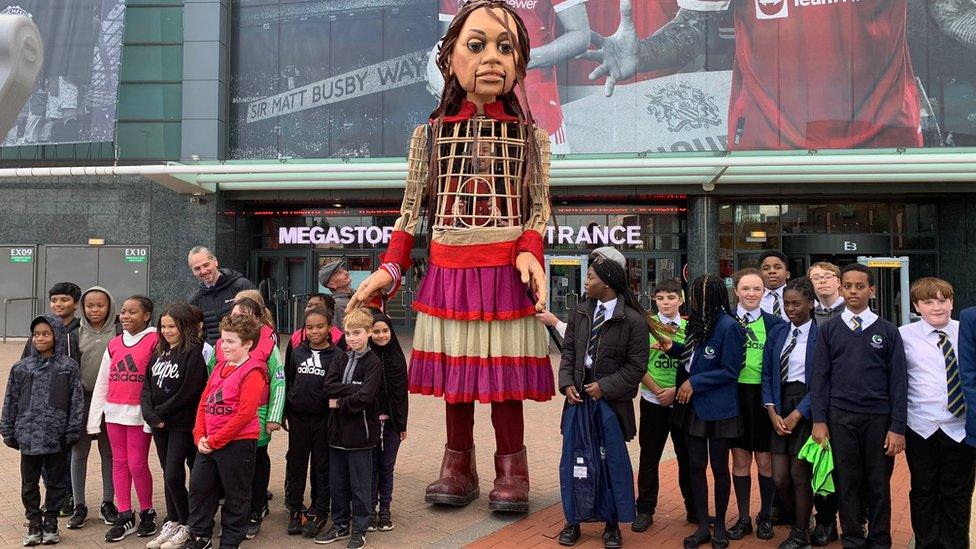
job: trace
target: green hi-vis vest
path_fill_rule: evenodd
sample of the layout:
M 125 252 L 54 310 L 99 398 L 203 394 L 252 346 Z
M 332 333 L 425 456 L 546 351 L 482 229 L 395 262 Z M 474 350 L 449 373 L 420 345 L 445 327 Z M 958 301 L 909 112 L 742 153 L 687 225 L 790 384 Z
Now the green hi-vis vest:
M 647 371 L 652 378 L 662 389 L 671 388 L 675 386 L 676 373 L 680 365 L 680 360 L 669 356 L 665 352 L 651 348 L 647 367 Z M 678 331 L 670 336 L 674 343 L 683 344 L 686 340 L 685 329 L 687 322 L 686 320 L 679 318 L 678 323 L 679 324 Z M 657 342 L 653 335 L 649 335 L 650 344 L 653 345 Z
M 746 326 L 745 343 L 745 363 L 738 380 L 739 383 L 756 385 L 761 383 L 761 375 L 763 363 L 763 356 L 764 348 L 767 337 L 765 322 L 760 314 L 759 318 Z

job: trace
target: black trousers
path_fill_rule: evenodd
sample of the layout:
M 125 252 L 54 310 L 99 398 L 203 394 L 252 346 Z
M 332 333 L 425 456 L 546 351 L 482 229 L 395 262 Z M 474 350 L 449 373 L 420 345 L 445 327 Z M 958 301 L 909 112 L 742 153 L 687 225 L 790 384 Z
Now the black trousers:
M 891 547 L 890 525 L 891 515 L 890 481 L 894 465 L 894 458 L 885 455 L 884 445 L 890 424 L 890 416 L 849 412 L 834 408 L 829 411 L 828 424 L 834 460 L 835 485 L 839 507 L 843 547 L 848 548 L 875 547 Z M 864 536 L 860 520 L 863 507 L 861 485 L 867 498 L 868 520 L 868 535 Z
M 152 433 L 164 478 L 164 493 L 167 513 L 166 520 L 185 525 L 189 518 L 189 504 L 187 484 L 187 468 L 192 469 L 197 450 L 193 443 L 193 436 L 191 432 L 154 429 Z
M 244 539 L 247 526 L 255 459 L 256 440 L 237 440 L 209 454 L 197 454 L 191 474 L 189 493 L 190 515 L 187 525 L 190 533 L 196 536 L 212 537 L 213 519 L 217 510 L 220 496 L 220 485 L 224 490 L 224 502 L 221 508 L 221 527 L 220 546 L 237 547 Z
M 67 450 L 51 454 L 33 455 L 21 454 L 22 502 L 24 506 L 26 518 L 33 524 L 40 524 L 42 516 L 39 482 L 43 470 L 46 474 L 45 486 L 46 490 L 45 505 L 43 515 L 45 521 L 51 523 L 57 523 L 58 514 L 69 491 L 68 456 L 71 452 Z
M 373 450 L 373 479 L 370 509 L 375 512 L 378 506 L 379 514 L 389 514 L 391 505 L 394 483 L 394 470 L 400 444 L 400 433 L 388 425 L 386 420 L 381 420 L 380 437 L 380 442 Z
M 373 449 L 347 450 L 330 448 L 330 481 L 332 501 L 332 513 L 333 525 L 340 527 L 350 526 L 353 533 L 366 533 L 371 513 L 370 506 L 373 469 Z
M 268 451 L 268 444 L 256 447 L 255 454 L 253 477 L 253 481 L 251 485 L 250 510 L 251 515 L 261 516 L 264 508 L 267 504 L 267 492 L 270 481 L 271 463 Z
M 670 419 L 672 408 L 659 405 L 640 398 L 640 421 L 638 435 L 640 451 L 638 474 L 638 495 L 636 501 L 636 512 L 654 515 L 659 495 L 659 466 L 669 434 L 678 460 L 678 475 L 679 487 L 684 501 L 686 513 L 695 516 L 695 511 L 689 476 L 688 453 L 685 437 L 679 427 L 671 424 Z
M 976 449 L 961 442 L 956 442 L 939 429 L 926 440 L 909 428 L 906 433 L 906 455 L 911 474 L 910 504 L 912 524 L 918 549 L 952 549 L 969 547 L 969 532 L 974 484 L 976 480 Z
M 303 511 L 306 481 L 309 476 L 310 459 L 312 464 L 311 472 L 312 496 L 311 509 L 319 516 L 327 517 L 330 510 L 330 493 L 329 470 L 330 449 L 328 443 L 327 430 L 329 415 L 316 418 L 289 417 L 288 448 L 286 455 L 285 501 L 286 508 L 292 511 Z

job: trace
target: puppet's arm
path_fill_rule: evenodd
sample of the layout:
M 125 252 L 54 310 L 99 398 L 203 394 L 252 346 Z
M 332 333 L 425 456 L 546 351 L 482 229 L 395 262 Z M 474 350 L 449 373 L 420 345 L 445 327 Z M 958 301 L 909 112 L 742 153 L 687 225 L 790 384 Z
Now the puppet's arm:
M 523 282 L 528 284 L 537 297 L 536 309 L 540 311 L 545 307 L 548 287 L 545 278 L 543 251 L 543 240 L 551 214 L 549 186 L 550 144 L 547 132 L 542 129 L 534 128 L 534 137 L 539 153 L 539 166 L 525 166 L 530 175 L 529 193 L 530 208 L 523 227 L 523 231 L 513 247 L 513 265 L 519 270 Z

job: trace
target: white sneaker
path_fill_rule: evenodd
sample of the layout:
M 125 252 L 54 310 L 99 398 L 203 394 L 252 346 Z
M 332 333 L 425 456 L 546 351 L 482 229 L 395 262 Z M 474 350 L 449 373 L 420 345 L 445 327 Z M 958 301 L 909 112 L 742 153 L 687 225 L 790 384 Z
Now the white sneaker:
M 163 526 L 158 536 L 153 539 L 146 544 L 147 549 L 161 549 L 162 545 L 172 537 L 180 527 L 178 523 L 171 521 L 167 521 Z
M 164 543 L 162 545 L 160 549 L 180 549 L 183 545 L 185 543 L 190 540 L 191 536 L 188 530 L 188 527 L 184 525 L 180 526 L 178 525 L 176 530 L 170 538 Z

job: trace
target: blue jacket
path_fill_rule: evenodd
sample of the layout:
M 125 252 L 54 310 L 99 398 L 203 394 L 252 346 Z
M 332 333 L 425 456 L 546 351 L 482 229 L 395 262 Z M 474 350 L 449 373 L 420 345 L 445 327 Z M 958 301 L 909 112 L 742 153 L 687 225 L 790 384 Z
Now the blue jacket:
M 562 422 L 563 445 L 560 463 L 560 485 L 561 499 L 566 520 L 570 525 L 582 522 L 632 522 L 635 517 L 633 470 L 623 434 L 615 412 L 605 399 L 594 400 L 584 395 L 584 403 L 576 405 L 568 405 L 564 408 Z
M 963 310 L 960 316 L 959 339 L 959 365 L 963 391 L 967 409 L 966 424 L 966 443 L 976 448 L 976 307 L 970 307 Z
M 793 330 L 792 323 L 783 322 L 777 325 L 768 333 L 764 353 L 762 376 L 762 392 L 763 404 L 773 403 L 781 416 L 781 387 L 780 358 Z M 810 398 L 809 389 L 811 382 L 811 378 L 814 353 L 819 332 L 818 325 L 814 321 L 810 327 L 806 344 L 805 355 L 805 371 L 804 382 L 807 386 L 808 392 L 797 407 L 802 416 L 807 420 L 811 419 Z
M 745 332 L 740 323 L 731 316 L 723 313 L 717 318 L 711 337 L 703 344 L 697 344 L 691 366 L 690 376 L 680 367 L 676 377 L 676 386 L 679 387 L 686 379 L 690 379 L 693 391 L 692 404 L 699 418 L 706 421 L 714 421 L 733 418 L 739 415 L 737 384 L 739 375 L 744 365 L 744 342 Z M 683 346 L 675 343 L 667 353 L 673 357 L 680 357 Z

